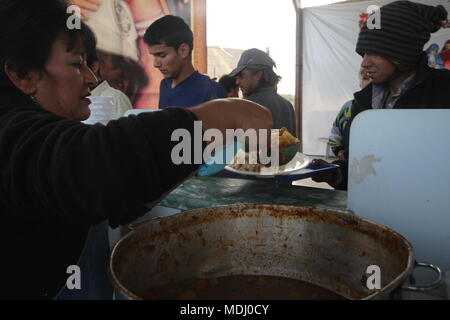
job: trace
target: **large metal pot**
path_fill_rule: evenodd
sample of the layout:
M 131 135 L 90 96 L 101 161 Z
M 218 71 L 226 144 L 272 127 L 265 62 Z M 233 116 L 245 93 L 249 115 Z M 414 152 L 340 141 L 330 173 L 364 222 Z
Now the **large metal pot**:
M 127 298 L 140 299 L 150 287 L 199 278 L 209 278 L 235 274 L 283 276 L 307 281 L 333 291 L 349 299 L 374 299 L 389 298 L 411 273 L 414 267 L 414 260 L 412 248 L 408 241 L 391 229 L 371 222 L 349 213 L 315 208 L 271 205 L 235 205 L 192 210 L 171 216 L 148 221 L 137 226 L 117 243 L 112 252 L 110 263 L 110 272 L 113 283 Z M 367 289 L 367 268 L 372 265 L 379 266 L 381 273 L 381 290 Z

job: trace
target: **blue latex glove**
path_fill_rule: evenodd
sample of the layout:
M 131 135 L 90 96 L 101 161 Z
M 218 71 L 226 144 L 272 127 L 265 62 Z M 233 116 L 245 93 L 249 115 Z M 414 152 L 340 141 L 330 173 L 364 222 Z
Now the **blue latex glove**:
M 198 174 L 200 176 L 207 176 L 212 175 L 221 171 L 229 164 L 236 154 L 238 150 L 242 148 L 242 143 L 238 141 L 233 142 L 235 143 L 228 144 L 226 145 L 203 164 L 199 167 Z

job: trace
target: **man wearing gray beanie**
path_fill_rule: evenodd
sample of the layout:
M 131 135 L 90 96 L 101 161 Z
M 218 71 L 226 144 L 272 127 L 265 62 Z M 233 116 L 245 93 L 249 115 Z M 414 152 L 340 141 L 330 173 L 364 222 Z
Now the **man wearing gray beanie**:
M 360 91 L 355 93 L 353 103 L 345 113 L 346 121 L 341 121 L 343 137 L 342 142 L 342 149 L 345 155 L 345 160 L 334 161 L 342 168 L 334 174 L 315 178 L 316 182 L 327 182 L 335 188 L 345 190 L 347 186 L 349 141 L 351 123 L 355 116 L 364 110 L 389 108 L 408 109 L 429 108 L 433 109 L 450 108 L 450 71 L 443 69 L 439 70 L 428 67 L 426 54 L 423 49 L 424 45 L 429 41 L 431 34 L 443 27 L 448 27 L 447 10 L 441 5 L 435 7 L 408 1 L 395 1 L 380 8 L 379 20 L 381 25 L 379 29 L 369 26 L 366 20 L 360 31 L 356 47 L 356 51 L 363 59 L 361 66 L 365 69 L 372 83 Z

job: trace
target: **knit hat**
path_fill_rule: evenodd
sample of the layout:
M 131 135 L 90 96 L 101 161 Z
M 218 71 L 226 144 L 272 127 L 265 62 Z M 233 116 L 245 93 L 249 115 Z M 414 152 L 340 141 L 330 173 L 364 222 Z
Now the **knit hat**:
M 429 41 L 431 33 L 438 31 L 442 27 L 442 22 L 447 19 L 447 11 L 441 4 L 435 7 L 408 1 L 396 1 L 380 7 L 380 13 L 379 17 L 381 28 L 375 28 L 369 29 L 366 21 L 360 31 L 356 47 L 356 52 L 363 57 L 365 53 L 372 53 L 384 57 L 399 67 L 400 70 L 409 70 L 413 68 L 417 65 L 419 59 L 422 54 L 424 45 Z

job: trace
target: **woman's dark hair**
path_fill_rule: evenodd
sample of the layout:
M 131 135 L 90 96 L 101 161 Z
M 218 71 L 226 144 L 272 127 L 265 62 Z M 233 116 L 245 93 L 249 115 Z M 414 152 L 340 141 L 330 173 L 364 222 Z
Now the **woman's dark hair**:
M 91 68 L 93 63 L 99 60 L 96 47 L 97 47 L 97 40 L 95 35 L 91 28 L 83 23 L 82 28 L 82 33 L 83 41 L 86 57 L 86 63 L 89 68 Z
M 235 77 L 231 77 L 228 75 L 223 75 L 219 80 L 218 82 L 224 87 L 227 93 L 228 93 L 233 89 L 237 88 L 238 86 L 236 83 L 236 79 Z
M 81 29 L 68 29 L 67 22 L 71 14 L 67 13 L 67 3 L 63 0 L 0 0 L 0 86 L 5 86 L 10 87 L 13 85 L 3 70 L 6 63 L 10 69 L 16 72 L 19 76 L 23 76 L 32 71 L 39 71 L 44 72 L 44 67 L 50 55 L 53 44 L 60 34 L 66 35 L 68 40 L 68 51 L 72 50 L 81 39 L 80 36 Z
M 144 40 L 147 45 L 164 45 L 175 48 L 176 51 L 184 43 L 188 44 L 190 48 L 190 54 L 193 49 L 193 33 L 189 27 L 182 18 L 175 16 L 171 15 L 167 15 L 153 22 L 146 31 L 144 36 Z

